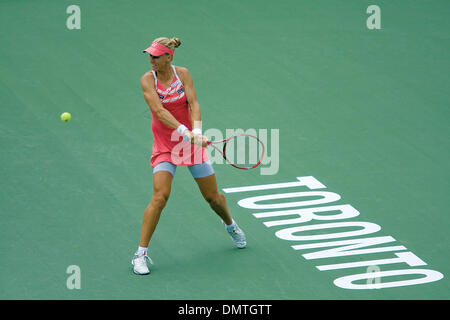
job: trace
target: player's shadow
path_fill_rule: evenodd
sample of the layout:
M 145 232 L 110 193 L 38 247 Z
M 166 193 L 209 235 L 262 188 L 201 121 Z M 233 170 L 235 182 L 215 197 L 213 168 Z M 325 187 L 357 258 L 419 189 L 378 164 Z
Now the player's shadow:
M 251 252 L 251 248 L 248 247 L 243 249 L 235 248 L 231 242 L 229 245 L 223 245 L 212 248 L 211 246 L 205 246 L 205 250 L 197 250 L 188 256 L 184 255 L 177 257 L 176 254 L 172 254 L 172 259 L 166 260 L 160 260 L 157 267 L 156 264 L 150 267 L 151 271 L 155 274 L 159 272 L 179 274 L 178 273 L 186 273 L 193 275 L 201 275 L 207 273 L 226 274 L 235 272 L 237 266 L 240 262 L 240 255 Z

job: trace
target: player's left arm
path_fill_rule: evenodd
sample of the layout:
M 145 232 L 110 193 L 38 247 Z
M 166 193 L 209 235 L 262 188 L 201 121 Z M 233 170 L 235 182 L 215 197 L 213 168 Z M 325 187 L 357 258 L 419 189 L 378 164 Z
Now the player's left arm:
M 199 103 L 198 103 L 195 90 L 193 84 L 193 80 L 188 69 L 187 68 L 179 67 L 179 74 L 184 86 L 187 100 L 190 110 L 192 126 L 193 130 L 196 128 L 201 129 L 201 115 Z
M 202 124 L 201 121 L 201 115 L 200 106 L 197 100 L 196 93 L 193 84 L 193 80 L 188 69 L 183 67 L 176 67 L 178 68 L 177 72 L 179 75 L 184 87 L 187 101 L 190 109 L 191 120 L 192 126 L 192 132 L 195 134 L 202 134 L 201 131 Z M 206 147 L 205 139 L 207 142 L 207 137 L 203 137 L 194 144 L 201 144 Z M 193 144 L 194 142 L 191 140 Z

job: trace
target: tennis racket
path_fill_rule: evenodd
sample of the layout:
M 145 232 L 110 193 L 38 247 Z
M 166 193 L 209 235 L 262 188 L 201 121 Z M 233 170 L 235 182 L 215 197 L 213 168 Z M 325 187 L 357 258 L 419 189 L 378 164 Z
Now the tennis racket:
M 248 134 L 237 134 L 223 140 L 217 141 L 208 141 L 207 145 L 212 147 L 220 153 L 227 163 L 236 168 L 239 169 L 247 170 L 258 167 L 261 163 L 263 159 L 265 151 L 265 147 L 261 140 L 259 140 L 256 136 Z M 222 148 L 217 147 L 221 144 L 223 144 Z

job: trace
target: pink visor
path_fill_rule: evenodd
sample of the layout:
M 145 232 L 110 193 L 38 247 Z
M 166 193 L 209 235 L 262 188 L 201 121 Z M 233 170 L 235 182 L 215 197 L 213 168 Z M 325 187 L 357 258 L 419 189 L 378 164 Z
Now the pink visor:
M 171 55 L 175 54 L 174 53 L 174 50 L 172 50 L 165 46 L 157 42 L 152 42 L 151 46 L 144 50 L 142 51 L 145 52 L 146 52 L 153 56 L 160 56 L 163 54 L 167 53 Z

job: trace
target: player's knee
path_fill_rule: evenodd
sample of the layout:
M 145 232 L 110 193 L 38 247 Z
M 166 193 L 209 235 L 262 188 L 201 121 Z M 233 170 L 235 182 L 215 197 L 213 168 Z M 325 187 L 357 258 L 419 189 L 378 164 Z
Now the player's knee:
M 211 193 L 207 195 L 206 195 L 205 199 L 209 204 L 211 206 L 216 206 L 221 204 L 222 202 L 223 195 L 217 192 L 213 193 Z
M 168 200 L 169 196 L 168 194 L 160 193 L 155 193 L 152 198 L 152 203 L 155 207 L 160 208 L 164 208 Z

